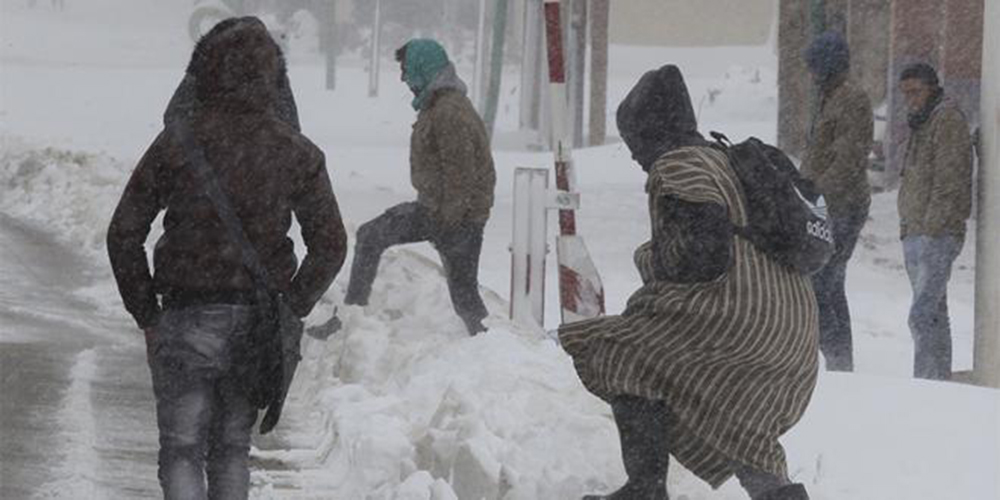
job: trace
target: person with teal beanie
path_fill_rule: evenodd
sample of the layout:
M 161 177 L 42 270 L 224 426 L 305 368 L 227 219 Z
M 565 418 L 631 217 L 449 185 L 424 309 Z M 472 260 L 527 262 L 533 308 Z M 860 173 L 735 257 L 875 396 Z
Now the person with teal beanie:
M 417 200 L 396 205 L 358 229 L 355 253 L 345 304 L 367 306 L 382 253 L 389 247 L 401 244 L 428 241 L 437 249 L 441 257 L 453 305 L 471 335 L 486 331 L 482 321 L 488 314 L 478 290 L 478 266 L 485 227 L 493 203 L 496 178 L 493 161 L 485 125 L 467 96 L 467 88 L 441 45 L 432 39 L 413 39 L 396 51 L 396 60 L 400 62 L 401 78 L 415 96 L 410 103 L 418 115 L 411 137 L 410 167 L 412 184 L 417 192 Z

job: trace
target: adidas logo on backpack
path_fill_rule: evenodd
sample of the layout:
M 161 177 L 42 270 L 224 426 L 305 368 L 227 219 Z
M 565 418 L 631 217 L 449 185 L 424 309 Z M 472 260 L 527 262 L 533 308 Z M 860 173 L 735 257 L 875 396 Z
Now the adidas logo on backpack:
M 734 145 L 722 134 L 713 131 L 711 135 L 716 141 L 714 146 L 726 153 L 730 166 L 740 180 L 747 206 L 748 222 L 746 226 L 733 228 L 735 232 L 776 261 L 806 275 L 811 274 L 821 269 L 832 255 L 834 248 L 833 234 L 827 218 L 827 210 L 824 198 L 810 181 L 802 177 L 791 161 L 782 151 L 755 138 Z
M 815 237 L 826 241 L 833 245 L 834 242 L 833 237 L 829 227 L 827 224 L 821 222 L 809 221 L 806 225 L 806 230 L 808 234 Z

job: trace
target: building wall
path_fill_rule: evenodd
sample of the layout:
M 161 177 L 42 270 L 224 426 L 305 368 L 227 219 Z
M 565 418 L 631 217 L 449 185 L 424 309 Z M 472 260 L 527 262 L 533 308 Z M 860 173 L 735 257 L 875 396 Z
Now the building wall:
M 614 44 L 653 46 L 713 46 L 765 44 L 768 40 L 776 18 L 777 0 L 618 0 L 611 2 L 610 21 L 610 41 Z

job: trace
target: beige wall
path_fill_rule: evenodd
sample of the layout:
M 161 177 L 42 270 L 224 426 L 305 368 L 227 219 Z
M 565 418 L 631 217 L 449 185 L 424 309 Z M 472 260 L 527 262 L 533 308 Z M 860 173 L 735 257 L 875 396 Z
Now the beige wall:
M 615 44 L 658 46 L 696 46 L 751 45 L 763 44 L 768 40 L 773 23 L 776 19 L 776 0 L 612 0 L 610 16 L 610 42 Z

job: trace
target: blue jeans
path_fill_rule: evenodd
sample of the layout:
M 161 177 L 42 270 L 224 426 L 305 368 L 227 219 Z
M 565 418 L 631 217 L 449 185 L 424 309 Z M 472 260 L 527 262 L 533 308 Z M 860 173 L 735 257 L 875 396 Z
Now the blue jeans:
M 257 411 L 246 397 L 238 380 L 233 375 L 233 346 L 245 340 L 252 324 L 252 309 L 248 306 L 219 304 L 164 311 L 147 345 L 156 401 L 157 421 L 160 435 L 159 480 L 166 500 L 247 499 L 249 480 L 248 464 L 251 428 L 257 418 Z
M 913 296 L 908 322 L 914 342 L 914 376 L 918 378 L 946 380 L 951 378 L 952 344 L 947 304 L 947 285 L 950 278 L 952 264 L 961 251 L 964 241 L 962 237 L 950 236 L 933 237 L 916 235 L 903 238 L 903 245 L 905 265 L 911 284 Z
M 867 219 L 868 211 L 866 206 L 865 209 L 840 217 L 831 218 L 835 244 L 835 252 L 825 267 L 812 276 L 812 280 L 817 302 L 819 315 L 819 347 L 826 361 L 826 368 L 831 371 L 853 371 L 853 358 L 852 335 L 850 312 L 845 289 L 847 264 L 853 253 L 861 231 Z

